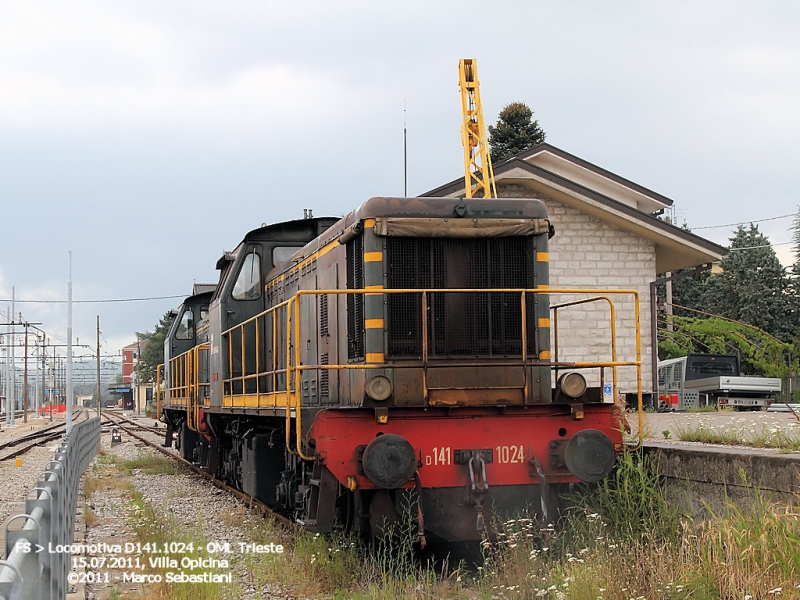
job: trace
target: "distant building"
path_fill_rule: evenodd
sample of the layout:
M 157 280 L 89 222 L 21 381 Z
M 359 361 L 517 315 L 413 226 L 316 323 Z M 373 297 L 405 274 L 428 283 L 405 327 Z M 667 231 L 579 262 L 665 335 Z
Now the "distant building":
M 136 379 L 135 367 L 148 340 L 138 338 L 137 341 L 124 347 L 122 351 L 122 384 L 114 384 L 107 389 L 122 394 L 122 408 L 128 410 L 135 410 L 144 412 L 147 405 L 152 402 L 152 383 L 139 383 Z

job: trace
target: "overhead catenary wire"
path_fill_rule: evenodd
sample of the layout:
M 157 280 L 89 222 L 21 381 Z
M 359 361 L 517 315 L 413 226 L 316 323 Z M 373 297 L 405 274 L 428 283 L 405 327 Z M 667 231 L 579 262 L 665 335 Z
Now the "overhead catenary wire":
M 729 248 L 728 251 L 735 251 L 755 249 L 768 248 L 775 246 L 789 245 L 794 242 L 784 242 L 782 243 L 773 243 L 765 245 L 753 246 L 747 247 L 743 247 Z
M 792 217 L 796 216 L 797 213 L 793 213 L 791 214 L 783 215 L 761 219 L 744 221 L 742 222 L 728 224 L 696 227 L 693 227 L 692 230 L 710 229 L 730 227 L 775 220 Z
M 181 295 L 160 296 L 136 298 L 108 299 L 82 300 L 72 300 L 73 304 L 78 303 L 86 304 L 89 303 L 115 303 L 134 302 L 158 300 L 169 299 L 185 298 L 187 294 L 179 294 Z M 68 300 L 24 300 L 16 299 L 13 301 L 20 303 L 58 304 L 66 304 Z M 10 302 L 12 299 L 0 299 L 0 302 Z

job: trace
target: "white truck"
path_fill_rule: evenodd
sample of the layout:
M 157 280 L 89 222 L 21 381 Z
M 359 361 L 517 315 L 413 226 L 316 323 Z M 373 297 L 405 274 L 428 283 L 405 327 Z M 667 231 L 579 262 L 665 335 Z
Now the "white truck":
M 760 410 L 772 404 L 775 396 L 781 392 L 781 379 L 775 378 L 741 376 L 738 356 L 730 354 L 712 354 L 692 353 L 684 357 L 660 361 L 658 366 L 659 410 L 685 410 L 689 408 L 711 405 L 721 407 L 732 407 L 738 410 Z

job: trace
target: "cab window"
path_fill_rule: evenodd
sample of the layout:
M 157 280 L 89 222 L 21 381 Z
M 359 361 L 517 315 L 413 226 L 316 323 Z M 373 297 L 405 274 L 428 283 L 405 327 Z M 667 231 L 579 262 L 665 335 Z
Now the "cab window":
M 233 289 L 232 297 L 237 300 L 250 300 L 259 298 L 261 296 L 260 273 L 260 257 L 253 251 L 246 256 L 243 262 Z
M 191 308 L 186 308 L 181 317 L 175 337 L 179 339 L 192 339 L 194 336 L 194 323 L 193 314 Z
M 278 265 L 290 259 L 300 248 L 296 246 L 275 246 L 272 251 L 273 265 L 277 266 Z

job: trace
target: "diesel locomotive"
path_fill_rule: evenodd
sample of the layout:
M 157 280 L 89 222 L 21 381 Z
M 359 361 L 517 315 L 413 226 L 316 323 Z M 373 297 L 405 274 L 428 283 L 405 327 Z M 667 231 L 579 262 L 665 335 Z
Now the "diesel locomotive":
M 213 292 L 191 296 L 182 303 L 166 340 L 159 411 L 167 426 L 165 444 L 175 443 L 183 456 L 314 532 L 348 530 L 378 537 L 410 507 L 422 539 L 450 542 L 478 540 L 487 533 L 495 516 L 530 509 L 545 519 L 553 519 L 561 491 L 571 483 L 600 481 L 610 473 L 623 446 L 620 413 L 603 388 L 616 383 L 616 368 L 635 367 L 640 376 L 640 361 L 619 361 L 614 353 L 597 361 L 562 363 L 551 350 L 553 298 L 569 292 L 548 287 L 548 241 L 555 232 L 542 201 L 532 199 L 376 198 L 371 199 L 343 218 L 309 218 L 263 226 L 248 233 L 234 251 L 225 253 L 218 261 L 219 281 Z M 610 301 L 610 290 L 596 297 L 581 289 L 573 302 Z

